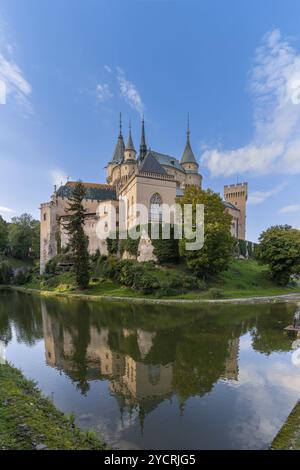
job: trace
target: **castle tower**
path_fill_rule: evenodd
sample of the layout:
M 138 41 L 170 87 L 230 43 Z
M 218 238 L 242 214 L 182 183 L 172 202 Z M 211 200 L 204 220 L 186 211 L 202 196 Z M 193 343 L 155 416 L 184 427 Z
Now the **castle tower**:
M 129 122 L 129 133 L 127 145 L 126 144 L 124 155 L 124 161 L 130 161 L 135 160 L 136 155 L 136 151 L 133 142 L 131 132 L 131 122 Z
M 120 171 L 118 167 L 120 163 L 124 160 L 125 147 L 122 132 L 122 116 L 120 112 L 119 125 L 119 133 L 118 138 L 114 152 L 111 160 L 107 166 L 107 182 L 110 184 L 115 184 L 117 180 L 119 180 L 121 176 Z
M 231 204 L 236 207 L 239 211 L 238 223 L 236 235 L 236 238 L 243 240 L 247 239 L 246 238 L 246 206 L 248 194 L 248 182 L 243 182 L 245 183 L 240 183 L 228 185 L 224 185 L 224 199 Z
M 186 143 L 185 147 L 180 163 L 183 168 L 187 174 L 186 184 L 190 185 L 194 185 L 201 186 L 202 178 L 198 171 L 199 166 L 194 155 L 190 142 L 190 135 L 189 118 L 188 114 L 187 130 L 186 135 Z

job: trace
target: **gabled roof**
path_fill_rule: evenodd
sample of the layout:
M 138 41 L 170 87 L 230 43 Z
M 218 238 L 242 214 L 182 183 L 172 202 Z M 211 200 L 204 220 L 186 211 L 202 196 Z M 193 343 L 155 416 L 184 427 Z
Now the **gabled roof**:
M 142 172 L 152 173 L 161 174 L 167 174 L 165 170 L 159 162 L 155 157 L 152 151 L 148 151 L 145 157 L 140 165 L 139 170 Z
M 108 185 L 104 184 L 88 183 L 82 183 L 85 188 L 86 192 L 85 199 L 96 200 L 116 200 L 116 192 L 115 187 Z M 69 198 L 71 195 L 73 189 L 77 182 L 68 182 L 59 188 L 56 193 L 58 197 Z

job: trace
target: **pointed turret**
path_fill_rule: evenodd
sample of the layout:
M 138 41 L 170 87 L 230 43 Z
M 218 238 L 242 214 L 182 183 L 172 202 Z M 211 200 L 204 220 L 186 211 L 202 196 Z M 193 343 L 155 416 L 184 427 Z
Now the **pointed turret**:
M 126 161 L 129 160 L 135 160 L 136 152 L 132 138 L 131 131 L 131 121 L 129 121 L 129 134 L 127 144 L 125 150 L 124 156 Z
M 189 114 L 188 116 L 187 128 L 186 137 L 186 143 L 184 151 L 180 162 L 183 167 L 189 169 L 194 169 L 195 164 L 196 165 L 198 169 L 198 164 L 195 157 L 190 144 L 190 137 L 189 118 Z M 191 168 L 190 168 L 185 164 L 189 164 L 193 167 Z
M 118 139 L 115 149 L 115 150 L 113 154 L 112 161 L 114 163 L 120 163 L 123 161 L 124 157 L 125 146 L 124 143 L 122 132 L 122 117 L 120 112 L 119 132 Z
M 147 148 L 145 136 L 144 115 L 142 121 L 141 139 L 140 148 L 140 159 L 143 160 L 147 153 Z

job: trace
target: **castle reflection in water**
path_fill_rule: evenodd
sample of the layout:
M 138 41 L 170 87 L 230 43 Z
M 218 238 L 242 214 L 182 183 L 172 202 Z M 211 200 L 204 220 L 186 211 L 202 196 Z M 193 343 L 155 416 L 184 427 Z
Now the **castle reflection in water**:
M 111 395 L 115 397 L 121 411 L 137 410 L 141 419 L 166 399 L 176 398 L 182 413 L 185 401 L 194 396 L 203 396 L 211 392 L 218 381 L 239 385 L 239 354 L 242 335 L 246 335 L 253 350 L 268 356 L 276 351 L 291 351 L 293 338 L 283 334 L 283 326 L 292 320 L 296 306 L 274 304 L 249 306 L 218 305 L 212 308 L 208 305 L 190 306 L 133 305 L 120 303 L 73 301 L 66 299 L 42 299 L 32 296 L 10 293 L 2 296 L 0 307 L 0 326 L 1 356 L 3 361 L 6 346 L 13 338 L 12 327 L 18 340 L 31 346 L 41 339 L 44 343 L 46 364 L 68 376 L 80 394 L 87 395 L 93 381 L 107 381 Z
M 121 406 L 131 408 L 139 405 L 139 413 L 145 413 L 156 406 L 164 399 L 172 396 L 175 391 L 176 373 L 174 369 L 176 361 L 165 363 L 152 362 L 151 357 L 157 356 L 155 352 L 156 340 L 160 332 L 147 330 L 140 328 L 119 328 L 117 333 L 119 348 L 113 346 L 114 341 L 113 334 L 108 327 L 89 326 L 88 339 L 83 350 L 78 350 L 83 345 L 79 338 L 81 333 L 72 328 L 66 327 L 54 317 L 48 314 L 45 302 L 42 302 L 42 313 L 46 361 L 48 365 L 64 372 L 77 384 L 84 394 L 88 389 L 88 381 L 108 379 L 111 393 L 115 395 Z M 238 381 L 238 371 L 239 337 L 228 339 L 220 378 L 233 381 Z M 124 353 L 119 349 L 132 349 L 133 355 Z

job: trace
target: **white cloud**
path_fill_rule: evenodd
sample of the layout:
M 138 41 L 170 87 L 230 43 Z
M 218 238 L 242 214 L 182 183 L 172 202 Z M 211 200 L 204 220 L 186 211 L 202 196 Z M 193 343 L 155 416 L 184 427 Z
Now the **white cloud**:
M 13 54 L 13 50 L 12 46 L 6 44 L 1 46 L 0 55 L 0 81 L 5 84 L 6 92 L 6 102 L 9 95 L 13 96 L 16 99 L 17 103 L 25 107 L 27 111 L 32 111 L 31 106 L 29 100 L 32 90 L 31 86 L 28 81 L 24 77 L 22 71 L 18 65 L 15 62 L 12 55 Z M 10 55 L 10 57 L 5 55 L 4 50 Z
M 249 194 L 249 196 L 248 200 L 249 204 L 255 205 L 263 203 L 266 200 L 274 195 L 279 193 L 280 192 L 286 187 L 286 183 L 284 183 L 268 191 L 254 191 Z
M 58 186 L 56 187 L 60 187 L 63 183 L 64 184 L 70 179 L 66 174 L 65 172 L 59 169 L 55 169 L 50 171 L 50 177 L 52 184 Z
M 104 65 L 104 69 L 108 72 L 111 73 L 112 71 L 111 67 L 107 65 Z
M 123 69 L 117 68 L 117 77 L 119 84 L 121 97 L 123 97 L 127 103 L 141 115 L 144 113 L 145 108 L 141 97 L 139 92 L 134 84 L 126 79 Z
M 5 214 L 14 212 L 14 210 L 10 208 L 4 206 L 0 206 L 0 214 L 3 213 L 1 214 L 5 213 Z
M 103 84 L 98 83 L 96 87 L 97 97 L 100 102 L 103 102 L 108 100 L 112 98 L 113 96 L 112 92 L 110 90 L 109 85 L 105 83 Z
M 202 162 L 214 176 L 223 175 L 232 175 L 238 173 L 256 173 L 263 174 L 274 172 L 296 174 L 300 173 L 300 140 L 299 136 L 300 118 L 300 55 L 292 48 L 288 42 L 281 37 L 280 30 L 275 29 L 264 36 L 261 46 L 257 49 L 255 57 L 255 65 L 251 73 L 250 88 L 254 101 L 254 113 L 253 117 L 254 135 L 250 143 L 240 148 L 231 150 L 215 149 L 207 149 L 202 155 Z
M 279 212 L 285 214 L 289 213 L 293 213 L 300 212 L 300 204 L 296 204 L 294 205 L 290 205 L 282 207 Z

